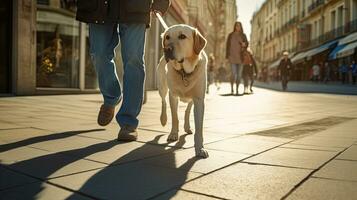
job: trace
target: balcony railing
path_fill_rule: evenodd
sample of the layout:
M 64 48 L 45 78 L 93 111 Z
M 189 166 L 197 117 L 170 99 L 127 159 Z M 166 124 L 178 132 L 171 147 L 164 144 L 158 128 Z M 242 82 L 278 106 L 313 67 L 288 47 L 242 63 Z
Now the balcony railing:
M 318 8 L 325 3 L 325 0 L 317 0 L 313 2 L 308 8 L 308 12 L 312 12 Z

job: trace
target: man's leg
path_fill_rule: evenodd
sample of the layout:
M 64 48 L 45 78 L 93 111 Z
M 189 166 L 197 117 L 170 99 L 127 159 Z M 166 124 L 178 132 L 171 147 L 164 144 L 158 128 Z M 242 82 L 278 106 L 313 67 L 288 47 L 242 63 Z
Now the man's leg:
M 96 70 L 97 78 L 98 76 L 99 87 L 104 99 L 104 104 L 101 108 L 98 117 L 98 124 L 104 126 L 110 123 L 114 115 L 114 108 L 119 102 L 121 98 L 121 87 L 117 75 L 116 71 L 116 67 L 113 59 L 115 55 L 114 50 L 117 45 L 119 41 L 118 36 L 117 24 L 107 24 L 101 25 L 93 24 L 89 24 L 90 54 L 94 65 Z
M 130 127 L 129 131 L 134 132 L 138 125 L 138 120 L 137 118 L 141 110 L 143 100 L 144 86 L 145 75 L 144 56 L 145 35 L 146 29 L 146 24 L 119 24 L 119 30 L 121 45 L 121 49 L 124 68 L 123 87 L 123 102 L 121 107 L 116 117 L 117 120 L 122 129 L 126 127 Z

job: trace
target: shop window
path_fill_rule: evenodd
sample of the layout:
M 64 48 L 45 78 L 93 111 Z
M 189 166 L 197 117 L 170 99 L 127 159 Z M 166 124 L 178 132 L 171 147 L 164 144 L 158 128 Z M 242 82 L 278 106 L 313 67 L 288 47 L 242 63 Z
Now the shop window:
M 37 60 L 37 70 L 37 87 L 64 88 L 79 88 L 79 31 L 79 22 L 75 20 L 75 0 L 53 0 L 49 1 L 39 0 L 37 2 Z
M 86 48 L 85 55 L 86 53 L 85 60 L 85 88 L 88 89 L 98 89 L 98 83 L 95 69 L 90 56 L 89 52 L 89 34 L 88 27 L 87 25 L 86 34 Z

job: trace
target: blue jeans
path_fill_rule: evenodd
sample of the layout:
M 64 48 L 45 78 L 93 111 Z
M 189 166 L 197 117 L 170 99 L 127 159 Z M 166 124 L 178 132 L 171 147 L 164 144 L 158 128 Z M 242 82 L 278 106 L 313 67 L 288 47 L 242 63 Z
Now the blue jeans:
M 243 69 L 243 65 L 241 64 L 231 64 L 232 77 L 234 82 L 238 82 L 236 83 L 239 84 L 242 76 Z
M 90 54 L 95 67 L 99 83 L 99 87 L 104 99 L 104 104 L 110 106 L 116 106 L 122 98 L 123 101 L 120 109 L 116 116 L 116 119 L 120 126 L 128 125 L 134 127 L 138 127 L 138 120 L 137 118 L 141 110 L 143 98 L 145 74 L 144 55 L 146 24 L 106 24 L 102 25 L 94 24 L 89 24 Z M 116 67 L 114 62 L 115 50 L 116 47 L 119 43 L 119 39 L 121 43 L 121 51 L 124 71 L 123 84 L 123 91 L 117 76 Z

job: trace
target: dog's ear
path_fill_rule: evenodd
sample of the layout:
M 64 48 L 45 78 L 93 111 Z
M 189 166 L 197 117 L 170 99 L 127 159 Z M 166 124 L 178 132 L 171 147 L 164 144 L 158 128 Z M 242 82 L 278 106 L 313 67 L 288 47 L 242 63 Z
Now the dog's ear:
M 161 45 L 162 43 L 162 48 L 165 48 L 165 43 L 164 45 L 165 39 L 166 31 L 162 33 L 160 37 L 161 37 L 162 42 Z
M 202 50 L 203 50 L 207 43 L 207 41 L 197 29 L 195 29 L 193 35 L 194 35 L 193 39 L 194 37 L 194 42 L 193 46 L 194 52 L 196 55 L 199 55 Z

